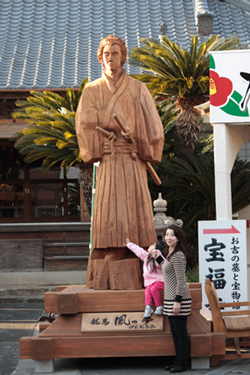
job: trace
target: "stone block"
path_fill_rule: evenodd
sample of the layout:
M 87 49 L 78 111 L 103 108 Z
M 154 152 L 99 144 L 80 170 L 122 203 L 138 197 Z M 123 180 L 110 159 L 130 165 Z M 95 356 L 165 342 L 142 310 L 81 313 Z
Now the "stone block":
M 53 373 L 54 371 L 54 360 L 34 360 L 34 372 L 37 373 Z
M 192 357 L 191 360 L 191 369 L 193 370 L 210 369 L 210 357 Z

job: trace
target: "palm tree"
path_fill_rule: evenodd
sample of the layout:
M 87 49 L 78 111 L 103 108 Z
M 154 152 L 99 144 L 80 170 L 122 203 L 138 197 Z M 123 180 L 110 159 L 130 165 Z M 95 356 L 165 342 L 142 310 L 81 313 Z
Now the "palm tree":
M 13 117 L 17 119 L 25 119 L 31 126 L 16 133 L 10 140 L 15 142 L 14 146 L 18 149 L 20 154 L 25 155 L 24 162 L 31 163 L 37 160 L 41 160 L 41 171 L 48 171 L 54 164 L 58 163 L 68 171 L 71 166 L 80 167 L 80 172 L 78 178 L 81 185 L 83 193 L 89 213 L 91 213 L 92 185 L 92 165 L 84 164 L 80 153 L 76 135 L 75 122 L 75 114 L 80 97 L 88 81 L 86 77 L 83 81 L 77 93 L 72 89 L 67 89 L 65 98 L 53 92 L 47 91 L 40 92 L 36 91 L 31 91 L 32 96 L 22 101 L 17 101 L 16 104 L 20 108 L 13 113 Z
M 235 161 L 234 166 L 231 173 L 231 178 L 232 200 L 232 209 L 233 213 L 236 213 L 250 204 L 250 167 L 250 162 L 244 161 L 237 158 Z
M 168 210 L 173 217 L 182 219 L 184 223 L 184 228 L 187 240 L 190 255 L 189 264 L 192 268 L 197 259 L 198 249 L 198 245 L 197 241 L 198 237 L 198 221 L 209 220 L 216 220 L 215 190 L 214 163 L 211 136 L 199 139 L 195 146 L 194 155 L 179 152 L 172 157 L 164 156 L 161 163 L 158 167 L 157 172 L 162 181 L 161 191 L 168 204 Z M 237 212 L 250 204 L 250 163 L 236 158 L 231 174 L 232 206 L 233 213 Z M 157 195 L 150 185 L 150 189 L 153 199 L 157 199 Z
M 177 129 L 181 137 L 181 146 L 187 146 L 186 151 L 192 153 L 195 144 L 198 139 L 199 133 L 203 131 L 200 113 L 193 107 L 208 100 L 209 86 L 209 51 L 227 50 L 241 48 L 240 40 L 234 36 L 226 39 L 220 38 L 216 34 L 205 42 L 199 45 L 199 41 L 198 37 L 193 36 L 189 51 L 184 49 L 176 44 L 171 42 L 166 36 L 160 36 L 160 41 L 152 39 L 142 39 L 143 46 L 139 48 L 133 47 L 129 55 L 130 60 L 130 64 L 138 66 L 144 71 L 150 72 L 150 74 L 145 74 L 133 75 L 139 80 L 145 82 L 154 97 L 163 98 L 170 97 L 174 99 L 179 112 L 176 123 Z
M 174 103 L 173 105 L 172 99 L 169 98 L 164 100 L 159 104 L 157 104 L 157 110 L 162 122 L 164 135 L 164 147 L 163 154 L 166 155 L 171 155 L 177 152 L 178 148 L 179 138 L 180 138 L 177 132 L 176 127 L 176 120 L 178 113 L 178 111 L 175 105 Z

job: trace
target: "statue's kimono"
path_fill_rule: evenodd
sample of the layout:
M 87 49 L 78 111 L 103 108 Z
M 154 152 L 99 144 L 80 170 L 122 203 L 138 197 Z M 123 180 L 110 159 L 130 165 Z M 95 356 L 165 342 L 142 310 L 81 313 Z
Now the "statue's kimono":
M 125 70 L 116 85 L 103 73 L 103 77 L 87 85 L 82 94 L 76 114 L 76 130 L 81 154 L 84 162 L 89 164 L 100 160 L 100 165 L 97 176 L 92 227 L 92 249 L 98 249 L 124 247 L 126 238 L 142 247 L 146 247 L 153 243 L 157 240 L 154 225 L 152 203 L 148 188 L 146 167 L 145 162 L 156 163 L 161 161 L 164 140 L 162 123 L 159 117 L 152 97 L 145 84 L 127 76 Z M 113 117 L 114 114 L 129 128 L 135 141 L 135 145 L 131 146 L 130 142 L 123 135 L 120 127 Z M 106 135 L 96 129 L 97 125 L 107 131 Z

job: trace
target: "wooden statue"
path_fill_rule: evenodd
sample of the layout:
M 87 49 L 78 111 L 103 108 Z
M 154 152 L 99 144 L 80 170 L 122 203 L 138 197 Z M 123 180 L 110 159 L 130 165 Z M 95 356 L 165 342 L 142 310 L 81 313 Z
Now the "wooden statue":
M 141 285 L 140 267 L 138 262 L 124 245 L 127 238 L 142 247 L 147 247 L 157 240 L 154 226 L 152 204 L 147 182 L 147 175 L 146 168 L 153 169 L 149 163 L 157 163 L 161 161 L 164 140 L 162 123 L 158 115 L 154 101 L 145 84 L 127 76 L 123 66 L 126 60 L 127 50 L 124 42 L 119 38 L 110 35 L 101 41 L 97 54 L 98 59 L 105 69 L 101 78 L 89 83 L 84 90 L 79 103 L 76 115 L 76 130 L 81 154 L 84 162 L 89 163 L 100 161 L 97 177 L 92 228 L 92 251 L 88 266 L 87 285 L 96 289 L 139 289 Z

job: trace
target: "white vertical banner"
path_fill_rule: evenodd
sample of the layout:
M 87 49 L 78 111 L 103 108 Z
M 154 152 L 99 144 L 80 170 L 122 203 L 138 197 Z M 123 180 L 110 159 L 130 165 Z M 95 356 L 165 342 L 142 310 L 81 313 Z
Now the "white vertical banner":
M 207 298 L 205 291 L 205 279 L 208 278 L 213 282 L 219 298 L 219 302 L 239 302 L 247 300 L 247 269 L 246 224 L 246 220 L 232 220 L 230 221 L 201 221 L 198 223 L 199 229 L 199 279 L 202 286 L 202 308 L 201 312 L 207 319 L 211 319 L 211 315 Z
M 101 162 L 97 162 L 93 164 L 93 174 L 92 191 L 92 197 L 91 214 L 91 220 L 90 235 L 89 252 L 89 254 L 91 254 L 92 248 L 92 224 L 94 209 L 94 205 L 95 191 L 96 179 L 98 170 L 100 163 Z

